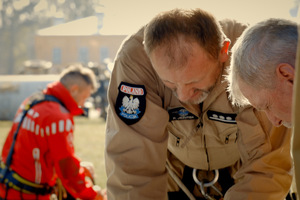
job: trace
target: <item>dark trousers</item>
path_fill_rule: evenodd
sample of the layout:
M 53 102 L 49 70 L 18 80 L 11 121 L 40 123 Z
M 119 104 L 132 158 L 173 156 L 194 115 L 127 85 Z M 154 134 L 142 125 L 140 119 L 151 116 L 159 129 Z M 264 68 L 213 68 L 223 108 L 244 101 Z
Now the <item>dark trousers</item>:
M 223 196 L 229 188 L 234 184 L 234 180 L 233 179 L 230 175 L 229 170 L 225 168 L 226 169 L 219 169 L 219 176 L 218 183 L 222 186 Z M 185 166 L 183 175 L 182 182 L 192 194 L 196 184 L 194 181 L 192 176 L 193 168 L 191 168 L 187 166 Z M 189 200 L 188 196 L 180 189 L 179 191 L 173 192 L 168 192 L 168 199 L 171 200 Z M 205 198 L 198 198 L 194 197 L 198 200 L 205 200 Z

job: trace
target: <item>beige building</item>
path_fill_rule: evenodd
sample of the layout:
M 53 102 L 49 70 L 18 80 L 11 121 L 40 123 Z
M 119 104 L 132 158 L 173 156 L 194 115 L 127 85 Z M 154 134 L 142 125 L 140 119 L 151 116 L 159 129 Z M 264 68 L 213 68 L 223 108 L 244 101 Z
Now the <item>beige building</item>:
M 93 16 L 85 18 L 39 30 L 35 37 L 35 49 L 36 59 L 50 61 L 53 65 L 49 73 L 59 73 L 63 67 L 71 63 L 78 62 L 86 64 L 92 62 L 102 64 L 106 64 L 113 61 L 120 45 L 127 35 L 118 35 L 117 33 L 101 34 L 102 26 L 102 21 L 103 15 L 98 16 Z

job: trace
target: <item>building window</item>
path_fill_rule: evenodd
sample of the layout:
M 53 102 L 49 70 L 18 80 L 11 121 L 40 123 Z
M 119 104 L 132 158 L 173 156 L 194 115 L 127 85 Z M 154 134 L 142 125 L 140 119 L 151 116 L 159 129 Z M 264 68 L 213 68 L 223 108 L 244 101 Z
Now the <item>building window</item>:
M 79 50 L 78 54 L 79 62 L 84 63 L 90 62 L 89 61 L 89 52 L 87 47 L 80 47 Z
M 53 47 L 52 56 L 52 60 L 53 64 L 61 64 L 61 49 L 57 47 L 55 47 L 54 49 Z
M 103 63 L 104 63 L 104 60 L 109 57 L 109 49 L 106 47 L 101 47 L 100 50 L 100 62 Z

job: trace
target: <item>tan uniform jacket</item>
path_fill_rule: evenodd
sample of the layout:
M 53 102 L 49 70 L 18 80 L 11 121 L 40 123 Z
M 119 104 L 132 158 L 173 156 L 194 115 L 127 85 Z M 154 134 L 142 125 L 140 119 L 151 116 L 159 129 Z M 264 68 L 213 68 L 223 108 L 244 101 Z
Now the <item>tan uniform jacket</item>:
M 293 125 L 294 123 L 293 132 L 293 153 L 295 169 L 295 186 L 293 187 L 296 187 L 295 190 L 300 191 L 300 33 L 300 23 L 298 26 L 298 39 L 296 59 L 295 74 L 294 88 L 293 95 L 293 112 L 292 110 L 293 116 Z M 298 192 L 298 198 L 300 197 Z M 299 14 L 299 18 L 300 20 L 300 16 Z
M 168 182 L 168 177 L 166 169 L 166 160 L 170 164 L 172 169 L 177 169 L 176 174 L 181 178 L 183 165 L 204 170 L 219 169 L 235 165 L 238 161 L 242 160 L 242 165 L 235 175 L 236 183 L 226 194 L 225 199 L 235 200 L 258 199 L 266 200 L 270 199 L 279 200 L 284 198 L 288 191 L 291 183 L 291 176 L 290 172 L 292 165 L 290 154 L 290 133 L 284 128 L 274 128 L 263 114 L 255 112 L 252 108 L 237 109 L 233 107 L 228 100 L 228 96 L 226 92 L 226 82 L 220 80 L 203 104 L 202 108 L 198 105 L 182 105 L 172 93 L 170 89 L 166 88 L 152 67 L 143 49 L 143 29 L 125 40 L 116 58 L 110 84 L 108 97 L 110 106 L 107 121 L 105 156 L 106 160 L 108 200 L 145 200 L 149 199 L 162 200 L 167 199 L 167 192 L 178 189 Z M 233 43 L 246 27 L 229 20 L 221 22 L 224 32 Z M 168 150 L 171 156 L 167 157 Z

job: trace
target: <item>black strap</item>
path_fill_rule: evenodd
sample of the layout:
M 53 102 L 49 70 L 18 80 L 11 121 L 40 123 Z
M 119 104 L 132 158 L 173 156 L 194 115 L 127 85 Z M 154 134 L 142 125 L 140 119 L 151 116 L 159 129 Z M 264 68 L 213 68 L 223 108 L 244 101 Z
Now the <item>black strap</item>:
M 224 169 L 219 169 L 219 177 L 218 182 L 221 186 L 222 190 L 222 193 L 225 194 L 228 189 L 233 185 L 234 185 L 234 181 L 229 172 L 229 168 L 222 168 Z M 182 179 L 182 183 L 186 186 L 188 190 L 189 190 L 192 194 L 196 184 L 193 179 L 192 175 L 193 171 L 193 168 L 186 166 L 185 166 Z M 180 189 L 179 191 L 172 192 L 168 192 L 168 199 L 171 200 L 189 200 L 188 196 Z M 198 197 L 194 197 L 198 200 L 205 200 L 205 198 Z
M 51 187 L 46 184 L 37 184 L 32 182 L 25 179 L 9 168 L 8 169 L 4 183 L 7 189 L 8 188 L 12 188 L 18 191 L 24 192 L 27 193 L 31 193 L 39 195 L 44 195 L 49 194 L 53 191 L 52 187 Z M 4 169 L 5 166 L 2 164 L 0 169 Z

